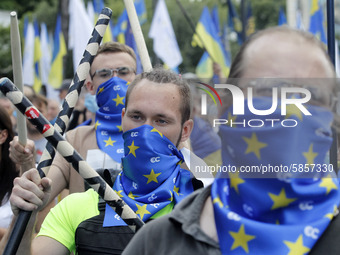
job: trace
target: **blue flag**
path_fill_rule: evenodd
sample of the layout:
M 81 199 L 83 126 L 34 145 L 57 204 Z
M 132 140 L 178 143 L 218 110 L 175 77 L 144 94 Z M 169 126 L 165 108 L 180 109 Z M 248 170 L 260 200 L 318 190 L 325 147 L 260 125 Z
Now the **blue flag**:
M 284 10 L 280 7 L 279 11 L 279 15 L 278 24 L 279 26 L 287 24 L 287 21 L 286 16 Z
M 319 38 L 319 40 L 327 45 L 327 38 L 324 29 L 324 17 L 322 8 L 320 5 L 318 0 L 312 0 L 312 7 L 311 12 L 310 23 L 309 32 L 310 32 Z

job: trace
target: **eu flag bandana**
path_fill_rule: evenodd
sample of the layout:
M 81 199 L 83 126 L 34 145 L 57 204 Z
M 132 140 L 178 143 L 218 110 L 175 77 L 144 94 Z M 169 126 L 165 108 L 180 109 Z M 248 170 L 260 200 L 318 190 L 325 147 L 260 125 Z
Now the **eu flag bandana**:
M 127 82 L 117 77 L 113 77 L 100 85 L 97 90 L 96 94 L 97 102 L 99 109 L 96 113 L 95 124 L 96 135 L 98 147 L 103 151 L 108 154 L 111 158 L 119 163 L 124 154 L 123 147 L 122 131 L 121 122 L 121 112 L 124 107 L 125 103 L 125 97 L 128 86 Z
M 306 107 L 313 116 L 302 115 L 297 109 L 287 109 L 287 116 L 281 116 L 280 109 L 269 116 L 256 116 L 248 111 L 244 116 L 232 116 L 231 111 L 227 111 L 224 118 L 240 124 L 232 126 L 221 126 L 220 131 L 222 142 L 222 157 L 224 166 L 235 166 L 238 171 L 229 173 L 230 178 L 223 178 L 225 173 L 220 173 L 218 179 L 213 183 L 211 193 L 213 204 L 216 227 L 222 254 L 304 254 L 309 252 L 325 230 L 336 213 L 340 198 L 338 181 L 331 170 L 323 172 L 318 170 L 318 164 L 324 164 L 326 155 L 332 143 L 330 125 L 333 118 L 331 112 L 323 108 L 315 106 Z M 254 172 L 257 168 L 263 170 L 266 165 L 269 172 L 269 165 L 278 167 L 278 171 L 268 175 L 264 175 L 260 172 L 252 177 L 266 176 L 272 178 L 243 178 L 250 175 L 241 171 L 253 167 Z M 264 98 L 254 98 L 254 105 L 258 109 L 269 109 L 271 105 L 271 100 Z M 257 119 L 257 123 L 265 122 L 264 126 L 256 128 L 247 126 L 252 119 Z M 289 123 L 283 121 L 289 119 L 297 122 L 296 127 L 284 127 Z M 310 169 L 309 175 L 305 175 L 306 169 Z M 265 121 L 273 118 L 275 122 Z M 305 168 L 305 164 L 309 164 L 310 168 Z M 311 168 L 315 164 L 313 174 Z M 330 166 L 325 164 L 325 168 Z
M 175 205 L 189 194 L 193 192 L 193 189 L 190 172 L 179 167 L 183 160 L 183 155 L 169 139 L 156 129 L 148 125 L 144 125 L 131 130 L 123 134 L 125 155 L 122 159 L 123 172 L 116 178 L 113 188 L 118 194 L 144 222 L 161 210 L 166 207 Z M 105 213 L 104 226 L 112 226 L 125 225 L 117 214 L 107 204 Z

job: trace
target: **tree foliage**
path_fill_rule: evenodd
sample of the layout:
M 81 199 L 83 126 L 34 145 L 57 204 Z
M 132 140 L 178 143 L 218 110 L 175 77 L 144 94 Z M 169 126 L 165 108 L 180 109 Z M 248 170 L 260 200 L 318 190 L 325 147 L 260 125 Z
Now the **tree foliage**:
M 40 23 L 45 22 L 50 32 L 54 31 L 57 13 L 61 11 L 61 6 L 67 6 L 68 0 L 0 0 L 0 9 L 9 10 L 16 10 L 20 19 L 20 27 L 22 30 L 24 17 L 28 17 L 31 21 L 35 17 Z M 194 31 L 184 16 L 175 0 L 165 0 L 181 52 L 183 58 L 183 62 L 180 66 L 180 72 L 194 72 L 196 66 L 203 53 L 203 49 L 196 47 L 192 47 L 191 42 Z M 277 25 L 279 9 L 281 7 L 285 8 L 285 0 L 246 0 L 251 2 L 255 19 L 256 29 L 262 29 L 271 26 Z M 180 0 L 195 27 L 199 19 L 204 6 L 208 6 L 210 10 L 217 4 L 221 23 L 227 22 L 228 14 L 228 9 L 226 4 L 226 0 Z M 0 63 L 0 74 L 8 73 L 11 68 L 9 29 L 0 27 L 0 56 L 2 60 Z M 153 52 L 153 41 L 148 36 L 149 31 L 154 11 L 156 0 L 145 0 L 147 11 L 147 21 L 142 27 L 142 29 L 149 53 L 152 60 L 153 64 L 157 63 L 157 59 Z M 113 13 L 112 19 L 115 25 L 118 18 L 124 9 L 124 2 L 121 0 L 104 0 L 106 6 L 112 9 Z M 234 40 L 230 42 L 232 56 L 234 56 L 240 47 Z M 240 10 L 240 1 L 232 0 L 239 12 Z M 65 66 L 72 66 L 71 61 L 71 57 L 68 57 Z M 64 36 L 67 37 L 67 27 L 63 27 Z M 74 76 L 70 72 L 66 76 Z M 88 0 L 83 0 L 86 4 Z

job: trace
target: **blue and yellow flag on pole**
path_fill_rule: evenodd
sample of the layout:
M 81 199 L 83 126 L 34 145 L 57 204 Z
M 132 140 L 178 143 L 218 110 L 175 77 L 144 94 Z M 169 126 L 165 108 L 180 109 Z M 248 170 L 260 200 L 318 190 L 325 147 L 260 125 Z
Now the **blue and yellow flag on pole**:
M 242 23 L 231 0 L 229 0 L 227 1 L 229 14 L 228 17 L 229 28 L 237 33 L 239 46 L 240 45 L 243 43 L 242 34 L 242 32 L 243 28 Z
M 327 40 L 326 35 L 324 29 L 324 20 L 322 7 L 320 5 L 318 0 L 312 0 L 311 14 L 310 19 L 310 23 L 309 32 L 310 32 L 316 36 L 319 40 L 327 45 Z
M 57 20 L 54 36 L 54 43 L 53 48 L 52 63 L 50 72 L 49 77 L 49 83 L 53 88 L 57 89 L 61 86 L 63 78 L 63 58 L 66 54 L 67 53 L 66 46 L 63 34 L 61 28 L 61 17 L 62 16 L 58 15 Z
M 255 32 L 255 19 L 253 15 L 252 10 L 251 2 L 249 0 L 247 8 L 247 15 L 246 32 L 246 37 L 248 37 Z
M 135 0 L 134 3 L 137 14 L 140 24 L 141 25 L 143 25 L 147 20 L 147 14 L 144 0 Z
M 127 29 L 128 17 L 126 9 L 125 8 L 123 12 L 118 19 L 117 23 L 114 28 L 113 33 L 114 36 L 119 43 L 125 44 L 125 33 Z
M 196 27 L 196 32 L 193 37 L 192 45 L 195 46 L 197 45 L 201 47 L 206 49 L 212 61 L 217 62 L 220 66 L 225 76 L 228 76 L 229 72 L 229 67 L 224 48 L 222 44 L 221 39 L 207 7 L 204 8 L 199 21 Z M 198 78 L 210 78 L 206 76 L 202 77 L 202 74 L 207 75 L 208 69 L 203 67 L 201 61 L 198 66 L 197 72 Z M 207 61 L 205 55 L 202 61 Z M 212 66 L 212 62 L 211 63 L 210 67 Z
M 33 88 L 36 93 L 39 93 L 42 86 L 41 76 L 40 63 L 41 56 L 42 56 L 40 43 L 39 26 L 37 21 L 35 19 L 34 24 L 34 73 L 35 71 Z
M 95 23 L 97 21 L 98 17 L 102 10 L 105 6 L 104 5 L 104 1 L 102 0 L 93 0 L 93 8 L 95 13 L 93 22 Z M 112 25 L 111 21 L 110 19 L 109 24 L 106 29 L 105 33 L 102 40 L 103 43 L 112 41 L 113 40 Z M 87 3 L 90 4 L 92 4 L 92 2 Z

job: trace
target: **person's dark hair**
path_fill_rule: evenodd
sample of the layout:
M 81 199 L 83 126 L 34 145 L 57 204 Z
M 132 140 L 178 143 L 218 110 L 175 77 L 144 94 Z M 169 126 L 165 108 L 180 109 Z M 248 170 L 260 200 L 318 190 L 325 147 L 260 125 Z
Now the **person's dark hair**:
M 239 51 L 235 57 L 230 68 L 229 78 L 241 78 L 245 67 L 245 55 L 246 51 L 253 42 L 265 35 L 272 34 L 284 34 L 288 37 L 292 37 L 292 36 L 300 38 L 305 40 L 305 42 L 314 45 L 318 47 L 323 51 L 325 56 L 329 61 L 330 65 L 332 66 L 329 56 L 324 45 L 312 34 L 304 31 L 291 28 L 287 26 L 281 26 L 279 27 L 271 27 L 257 32 L 250 36 L 247 40 L 241 47 Z
M 149 81 L 161 84 L 170 83 L 178 87 L 179 92 L 181 97 L 181 101 L 180 110 L 181 114 L 182 124 L 190 118 L 191 110 L 191 94 L 190 89 L 188 83 L 177 74 L 171 71 L 160 68 L 155 68 L 148 72 L 144 72 L 138 75 L 135 79 L 129 86 L 126 94 L 125 103 L 125 108 L 129 107 L 128 106 L 129 97 L 132 91 L 141 80 L 146 79 Z
M 98 50 L 96 55 L 98 55 L 104 53 L 117 53 L 121 52 L 128 53 L 134 60 L 136 63 L 136 57 L 135 53 L 132 48 L 126 45 L 117 42 L 109 41 L 111 42 L 107 42 L 101 45 Z
M 6 195 L 8 199 L 13 187 L 13 181 L 19 174 L 16 168 L 15 164 L 9 157 L 9 142 L 13 139 L 14 135 L 12 124 L 10 117 L 6 110 L 0 107 L 0 131 L 7 130 L 8 136 L 4 143 L 0 145 L 0 151 L 1 155 L 0 162 L 0 204 Z

